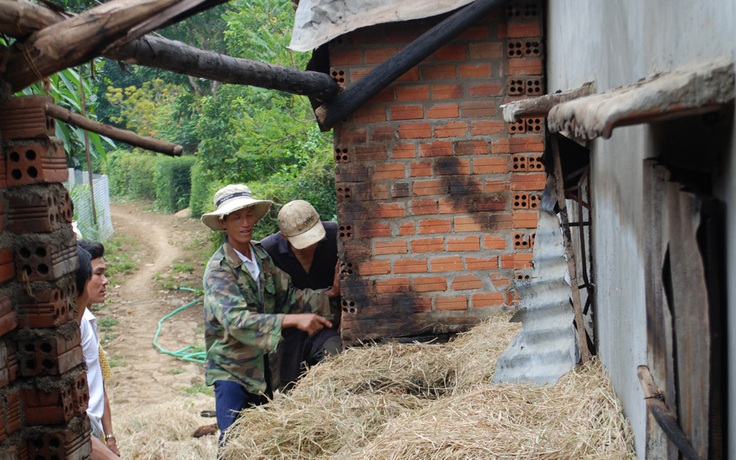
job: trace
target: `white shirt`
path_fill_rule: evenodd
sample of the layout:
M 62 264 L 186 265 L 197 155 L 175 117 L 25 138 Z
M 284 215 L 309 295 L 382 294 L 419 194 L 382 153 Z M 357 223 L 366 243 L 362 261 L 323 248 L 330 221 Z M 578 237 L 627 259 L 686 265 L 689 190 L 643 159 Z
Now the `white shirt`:
M 259 281 L 260 268 L 254 257 L 253 260 L 240 253 L 237 249 L 233 248 L 233 249 L 248 270 L 251 275 L 256 282 L 260 292 L 260 279 Z M 253 254 L 253 250 L 251 247 L 251 254 Z
M 85 308 L 85 313 L 80 323 L 81 337 L 81 341 L 86 368 L 87 380 L 89 392 L 89 399 L 87 411 L 91 422 L 94 436 L 103 436 L 101 420 L 104 412 L 104 385 L 99 358 L 99 344 L 97 332 L 96 318 L 88 308 Z M 99 434 L 95 431 L 100 430 Z

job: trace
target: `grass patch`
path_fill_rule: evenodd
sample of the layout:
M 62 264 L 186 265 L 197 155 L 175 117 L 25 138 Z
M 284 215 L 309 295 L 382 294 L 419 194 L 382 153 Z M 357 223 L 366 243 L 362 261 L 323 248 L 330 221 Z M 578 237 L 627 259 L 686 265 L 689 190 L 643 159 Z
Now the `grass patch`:
M 194 266 L 190 263 L 184 263 L 180 262 L 174 264 L 173 269 L 175 272 L 184 273 L 190 273 L 194 272 Z
M 214 396 L 213 388 L 208 386 L 203 383 L 196 383 L 187 388 L 184 388 L 184 392 L 189 396 L 193 396 L 200 393 L 210 396 Z
M 112 238 L 105 242 L 105 259 L 107 267 L 106 274 L 112 285 L 114 279 L 119 276 L 131 273 L 139 268 L 139 261 L 134 259 L 135 254 L 139 251 L 139 244 L 133 237 L 125 236 L 118 236 Z
M 184 373 L 185 371 L 185 370 L 181 368 L 177 368 L 175 369 L 171 369 L 166 372 L 173 375 L 178 375 Z
M 114 356 L 108 356 L 108 363 L 111 368 L 123 367 L 127 366 L 127 363 L 122 355 L 116 355 Z
M 98 329 L 103 332 L 108 332 L 115 326 L 119 323 L 118 319 L 111 316 L 107 316 L 97 321 Z

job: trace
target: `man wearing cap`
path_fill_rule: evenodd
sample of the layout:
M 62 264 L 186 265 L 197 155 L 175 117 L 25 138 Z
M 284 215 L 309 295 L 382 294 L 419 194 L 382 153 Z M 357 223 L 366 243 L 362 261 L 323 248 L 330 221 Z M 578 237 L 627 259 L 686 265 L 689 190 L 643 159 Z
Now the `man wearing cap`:
M 332 285 L 338 268 L 337 241 L 337 224 L 327 221 L 323 222 L 315 209 L 309 202 L 302 200 L 294 200 L 284 205 L 278 213 L 279 231 L 263 239 L 261 244 L 271 257 L 276 266 L 290 275 L 293 285 L 300 289 L 327 289 Z M 326 328 L 311 337 L 296 329 L 291 329 L 284 332 L 284 341 L 291 344 L 290 348 L 303 350 L 301 357 L 295 352 L 281 359 L 281 387 L 289 385 L 297 380 L 301 372 L 302 363 L 312 365 L 321 360 L 325 354 L 336 354 L 342 350 L 342 341 L 337 331 L 340 315 L 339 297 L 332 301 L 332 309 L 334 328 Z
M 333 288 L 318 290 L 299 290 L 294 287 L 289 276 L 274 265 L 268 254 L 259 243 L 252 240 L 254 226 L 268 211 L 272 201 L 254 199 L 248 186 L 238 184 L 227 186 L 217 191 L 214 198 L 216 210 L 202 216 L 203 223 L 213 230 L 225 232 L 227 238 L 209 260 L 204 275 L 204 317 L 206 354 L 205 373 L 206 383 L 214 386 L 217 422 L 221 432 L 220 441 L 241 410 L 248 407 L 265 403 L 279 383 L 280 355 L 288 354 L 290 350 L 281 350 L 282 329 L 296 328 L 310 336 L 333 325 L 325 316 L 330 316 L 330 298 L 339 296 L 339 278 L 335 278 Z

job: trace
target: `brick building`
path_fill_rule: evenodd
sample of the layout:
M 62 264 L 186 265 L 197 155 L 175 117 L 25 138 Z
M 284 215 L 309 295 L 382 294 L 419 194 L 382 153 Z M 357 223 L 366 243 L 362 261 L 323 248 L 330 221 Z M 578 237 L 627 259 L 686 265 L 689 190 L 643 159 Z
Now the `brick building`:
M 543 56 L 543 18 L 540 2 L 520 2 L 494 11 L 400 77 L 335 128 L 336 180 L 342 259 L 345 264 L 343 287 L 343 334 L 346 340 L 427 335 L 461 330 L 517 301 L 512 280 L 529 274 L 539 198 L 546 178 L 540 158 L 544 149 L 544 127 L 542 118 L 531 118 L 507 125 L 501 117 L 501 104 L 544 93 Z M 330 75 L 347 88 L 445 18 L 443 15 L 410 21 L 375 25 L 344 34 L 329 43 Z

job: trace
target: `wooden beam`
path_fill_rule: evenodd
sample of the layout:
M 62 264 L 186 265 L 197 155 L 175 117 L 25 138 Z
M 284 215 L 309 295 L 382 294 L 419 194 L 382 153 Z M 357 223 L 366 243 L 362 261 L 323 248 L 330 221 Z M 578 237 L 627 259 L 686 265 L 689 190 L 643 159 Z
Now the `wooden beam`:
M 524 99 L 501 105 L 504 121 L 510 123 L 517 122 L 519 118 L 538 117 L 546 117 L 551 108 L 560 103 L 590 95 L 595 92 L 595 86 L 594 82 L 588 82 L 579 87 L 571 90 Z
M 669 410 L 663 400 L 662 394 L 653 379 L 648 367 L 640 364 L 637 369 L 637 373 L 644 395 L 647 407 L 652 414 L 655 420 L 671 441 L 675 444 L 686 459 L 691 460 L 701 460 L 700 456 L 695 450 L 690 442 L 680 428 L 676 418 Z
M 179 42 L 149 35 L 128 44 L 120 48 L 107 51 L 106 56 L 117 60 L 121 60 L 134 64 L 163 69 L 179 73 L 233 84 L 248 85 L 314 97 L 322 101 L 330 100 L 339 92 L 339 86 L 328 74 L 311 71 L 306 71 L 238 58 L 202 50 Z
M 444 45 L 494 9 L 504 4 L 507 0 L 477 0 L 459 10 L 432 28 L 389 59 L 378 66 L 356 83 L 338 95 L 334 99 L 319 107 L 315 112 L 319 124 L 322 131 L 326 131 L 358 109 L 366 102 L 385 88 L 400 76 Z
M 319 72 L 305 71 L 227 56 L 199 49 L 177 41 L 151 35 L 147 35 L 117 48 L 105 49 L 102 55 L 108 58 L 133 64 L 146 66 L 225 83 L 255 86 L 309 96 L 321 101 L 331 100 L 339 91 L 339 86 L 329 75 Z M 5 25 L 5 21 L 13 21 L 25 25 L 17 32 L 23 36 L 29 35 L 36 30 L 51 26 L 65 18 L 27 0 L 0 0 L 0 29 Z M 17 22 L 16 18 L 25 18 L 22 22 Z M 34 14 L 26 14 L 29 10 Z
M 11 85 L 14 91 L 18 91 L 39 80 L 60 70 L 77 65 L 99 55 L 101 51 L 111 43 L 126 34 L 130 28 L 176 3 L 179 0 L 111 0 L 74 17 L 60 21 L 33 34 L 26 39 L 16 41 L 12 46 L 6 70 L 2 78 Z
M 587 342 L 587 338 L 581 304 L 580 294 L 577 279 L 577 271 L 575 259 L 575 254 L 573 248 L 565 197 L 564 180 L 561 163 L 560 152 L 557 137 L 553 135 L 550 138 L 554 160 L 554 174 L 556 181 L 556 189 L 558 200 L 559 211 L 564 239 L 564 243 L 567 260 L 571 289 L 573 307 L 579 345 L 581 353 L 581 360 L 583 364 L 590 360 L 590 353 Z
M 0 0 L 0 33 L 13 37 L 24 37 L 55 23 L 66 19 L 63 15 L 41 5 L 22 0 Z
M 182 146 L 168 142 L 139 135 L 131 131 L 121 129 L 90 120 L 55 104 L 47 104 L 45 108 L 48 116 L 89 131 L 97 133 L 128 144 L 148 150 L 157 152 L 172 156 L 180 156 L 183 150 Z

